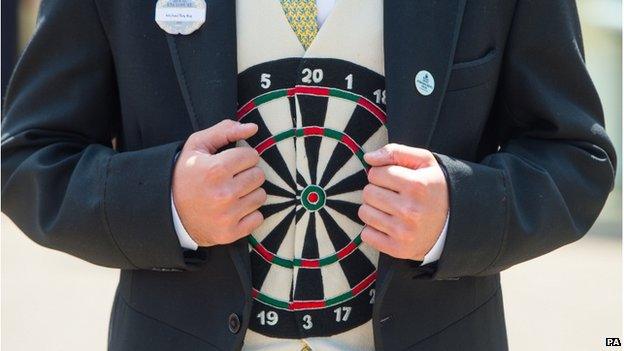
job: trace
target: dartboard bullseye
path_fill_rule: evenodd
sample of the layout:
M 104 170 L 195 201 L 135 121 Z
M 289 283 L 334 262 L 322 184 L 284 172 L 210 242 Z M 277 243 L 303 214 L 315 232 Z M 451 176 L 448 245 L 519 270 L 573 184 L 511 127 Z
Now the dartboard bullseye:
M 257 91 L 243 91 L 237 116 L 240 121 L 258 123 L 259 132 L 245 142 L 256 149 L 261 157 L 259 166 L 265 171 L 266 181 L 263 187 L 268 195 L 267 203 L 260 210 L 265 218 L 264 224 L 248 237 L 252 267 L 252 296 L 254 300 L 250 328 L 265 335 L 286 338 L 332 335 L 351 329 L 370 320 L 375 291 L 374 286 L 378 253 L 361 241 L 360 233 L 364 226 L 357 216 L 362 190 L 367 183 L 368 166 L 364 159 L 364 153 L 387 144 L 386 116 L 380 92 L 384 86 L 383 77 L 362 67 L 338 60 L 316 59 L 304 61 L 322 72 L 323 82 L 304 82 L 297 74 L 302 71 L 300 60 L 282 60 L 253 67 L 239 75 L 239 83 L 245 86 L 257 86 Z M 349 86 L 345 86 L 344 76 L 350 76 Z M 256 79 L 263 79 L 263 85 L 253 84 Z
M 314 184 L 310 184 L 302 191 L 300 197 L 302 206 L 309 211 L 314 212 L 322 208 L 325 204 L 326 196 L 325 192 L 322 187 Z

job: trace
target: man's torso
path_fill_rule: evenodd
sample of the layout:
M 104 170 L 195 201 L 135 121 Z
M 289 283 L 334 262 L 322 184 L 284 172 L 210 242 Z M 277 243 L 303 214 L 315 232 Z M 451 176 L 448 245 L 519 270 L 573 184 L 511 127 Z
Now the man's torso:
M 393 106 L 394 115 L 389 112 L 390 141 L 400 141 L 418 146 L 428 142 L 432 150 L 469 160 L 476 160 L 481 153 L 488 151 L 482 140 L 496 88 L 497 75 L 514 4 L 487 0 L 471 0 L 461 12 L 452 4 L 416 4 L 410 1 L 399 1 L 389 11 L 386 4 L 384 23 L 384 55 L 392 60 L 394 70 L 386 73 L 388 109 Z M 187 36 L 167 36 L 154 22 L 154 4 L 134 1 L 99 1 L 98 8 L 114 59 L 120 107 L 118 142 L 120 150 L 129 151 L 184 139 L 195 129 L 206 128 L 224 118 L 234 118 L 238 105 L 235 5 L 228 1 L 208 1 L 206 22 L 197 32 Z M 207 262 L 196 272 L 166 273 L 143 271 L 122 271 L 115 312 L 112 318 L 112 344 L 140 338 L 142 329 L 171 336 L 160 345 L 166 350 L 166 343 L 188 337 L 204 344 L 206 349 L 229 349 L 242 345 L 244 331 L 252 317 L 252 276 L 247 242 L 206 250 Z M 466 349 L 479 342 L 487 347 L 504 339 L 504 325 L 498 276 L 462 279 L 454 281 L 434 281 L 413 279 L 414 268 L 399 260 L 388 260 L 393 266 L 379 262 L 386 278 L 383 302 L 375 300 L 373 319 L 375 335 L 389 349 L 399 349 L 413 345 L 415 349 L 444 337 L 443 331 L 465 336 L 473 331 L 480 334 L 479 341 L 466 339 Z M 415 73 L 423 69 L 433 72 L 437 82 L 436 89 L 446 90 L 433 122 L 421 111 L 429 111 L 429 100 L 419 94 L 414 84 Z M 229 330 L 228 321 L 232 313 L 237 314 L 243 326 L 235 334 Z M 129 323 L 136 326 L 134 334 L 120 338 L 123 329 L 133 329 Z M 456 38 L 452 33 L 458 17 L 462 21 Z M 408 113 L 397 106 L 418 106 Z M 479 331 L 478 323 L 489 326 L 488 332 Z M 429 46 L 417 54 L 414 45 Z M 455 65 L 438 63 L 450 57 Z M 439 73 L 435 65 L 448 67 Z M 463 327 L 461 332 L 454 330 L 451 325 Z M 446 72 L 449 78 L 445 88 Z M 435 350 L 437 344 L 428 344 Z

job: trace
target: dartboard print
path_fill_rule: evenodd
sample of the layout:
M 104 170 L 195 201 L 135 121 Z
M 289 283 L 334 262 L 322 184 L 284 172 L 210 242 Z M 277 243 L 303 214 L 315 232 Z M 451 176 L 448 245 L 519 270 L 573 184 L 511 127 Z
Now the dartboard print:
M 386 116 L 383 103 L 377 98 L 384 85 L 380 75 L 355 65 L 335 60 L 305 60 L 312 68 L 302 67 L 303 62 L 289 71 L 300 75 L 280 74 L 291 62 L 259 65 L 238 79 L 258 79 L 258 94 L 249 93 L 246 100 L 240 102 L 237 117 L 241 122 L 253 122 L 259 124 L 259 132 L 244 143 L 256 149 L 261 157 L 260 166 L 265 172 L 266 181 L 263 187 L 268 195 L 267 203 L 260 209 L 265 218 L 264 224 L 248 237 L 252 267 L 252 294 L 254 301 L 250 328 L 265 335 L 276 337 L 294 338 L 331 335 L 351 329 L 370 320 L 375 291 L 377 252 L 362 242 L 360 234 L 364 226 L 357 216 L 362 190 L 367 183 L 368 166 L 363 157 L 364 153 L 387 143 Z

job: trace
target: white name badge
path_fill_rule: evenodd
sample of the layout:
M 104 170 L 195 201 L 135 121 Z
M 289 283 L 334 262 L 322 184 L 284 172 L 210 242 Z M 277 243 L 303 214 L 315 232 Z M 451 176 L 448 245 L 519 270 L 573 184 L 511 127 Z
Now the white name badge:
M 205 0 L 158 0 L 156 4 L 155 15 L 155 20 L 161 29 L 170 34 L 178 34 L 187 35 L 200 28 L 205 21 L 206 15 L 206 4 Z

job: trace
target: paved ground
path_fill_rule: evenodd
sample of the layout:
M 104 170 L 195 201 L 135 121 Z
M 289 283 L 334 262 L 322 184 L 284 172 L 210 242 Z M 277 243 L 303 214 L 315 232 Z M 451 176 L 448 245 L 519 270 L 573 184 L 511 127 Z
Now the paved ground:
M 515 267 L 503 273 L 502 277 L 510 346 L 512 351 L 539 350 L 567 351 L 622 350 L 619 348 L 605 348 L 605 337 L 621 336 L 622 326 L 622 286 L 621 241 L 615 238 L 607 238 L 595 235 L 589 235 L 580 241 L 542 257 Z
M 612 235 L 589 235 L 579 242 L 505 272 L 503 278 L 511 351 L 533 351 L 550 350 L 581 351 L 604 350 L 604 337 L 621 335 L 622 287 L 621 240 L 614 233 L 620 232 L 615 226 L 601 228 Z M 2 320 L 2 350 L 9 351 L 33 350 L 60 351 L 105 350 L 108 316 L 118 275 L 116 271 L 93 266 L 66 255 L 38 247 L 17 230 L 10 221 L 2 217 Z

